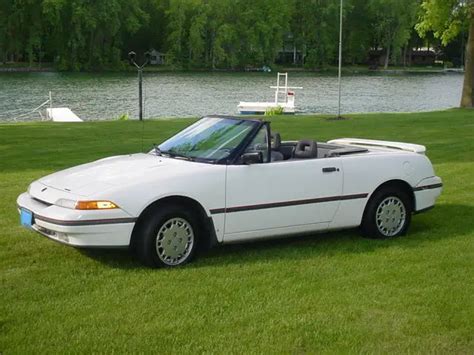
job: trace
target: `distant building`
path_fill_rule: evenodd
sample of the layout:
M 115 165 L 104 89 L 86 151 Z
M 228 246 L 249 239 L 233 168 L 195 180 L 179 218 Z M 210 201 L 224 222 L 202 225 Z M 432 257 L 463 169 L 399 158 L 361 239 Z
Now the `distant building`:
M 154 49 L 153 49 L 151 50 L 150 51 L 150 64 L 153 65 L 164 65 L 166 62 L 166 54 L 160 52 Z
M 287 64 L 291 64 L 295 65 L 298 64 L 302 64 L 303 60 L 303 56 L 301 51 L 297 50 L 293 34 L 288 32 L 285 36 L 282 49 L 277 53 L 276 63 L 282 65 Z
M 437 54 L 434 51 L 427 49 L 420 50 L 414 49 L 407 51 L 406 58 L 406 63 L 409 65 L 424 65 L 429 66 L 434 65 L 437 58 Z M 367 63 L 368 64 L 375 67 L 384 65 L 386 57 L 386 50 L 378 49 L 376 50 L 371 50 L 369 53 Z M 400 60 L 403 62 L 403 59 Z
M 415 50 L 411 52 L 411 63 L 414 65 L 434 65 L 437 58 L 437 56 L 435 52 L 431 50 Z

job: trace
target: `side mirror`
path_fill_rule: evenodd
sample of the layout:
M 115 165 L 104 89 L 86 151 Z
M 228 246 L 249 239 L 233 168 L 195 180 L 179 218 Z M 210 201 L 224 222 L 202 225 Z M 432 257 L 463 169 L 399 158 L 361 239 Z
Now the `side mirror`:
M 254 164 L 263 163 L 263 156 L 262 152 L 249 152 L 251 153 L 246 153 L 241 156 L 242 163 L 248 165 Z

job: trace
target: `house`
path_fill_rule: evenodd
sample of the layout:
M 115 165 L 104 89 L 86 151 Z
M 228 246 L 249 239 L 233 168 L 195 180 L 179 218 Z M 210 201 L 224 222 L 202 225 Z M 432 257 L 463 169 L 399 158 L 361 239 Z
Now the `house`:
M 434 65 L 437 58 L 437 54 L 433 50 L 427 49 L 408 49 L 406 54 L 406 58 L 405 62 L 408 65 L 421 65 L 430 66 Z M 369 51 L 367 62 L 371 67 L 376 67 L 384 65 L 386 57 L 386 51 L 381 49 L 378 49 Z M 403 58 L 400 58 L 400 62 L 403 63 Z
M 303 55 L 301 51 L 296 49 L 296 44 L 294 40 L 294 37 L 292 33 L 287 33 L 284 38 L 283 45 L 280 51 L 277 53 L 276 64 L 284 65 L 291 64 L 295 65 L 303 63 Z
M 166 62 L 166 54 L 160 52 L 154 49 L 153 49 L 149 51 L 150 55 L 150 64 L 153 65 L 164 65 Z
M 430 50 L 413 50 L 411 53 L 411 64 L 416 65 L 434 65 L 437 58 L 436 54 L 434 51 Z

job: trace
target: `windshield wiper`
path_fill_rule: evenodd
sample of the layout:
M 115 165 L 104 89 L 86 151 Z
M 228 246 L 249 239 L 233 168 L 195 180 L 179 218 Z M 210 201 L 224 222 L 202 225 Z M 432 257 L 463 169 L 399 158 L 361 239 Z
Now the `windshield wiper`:
M 161 150 L 160 150 L 158 145 L 154 143 L 153 144 L 154 151 L 156 155 L 161 156 L 162 154 Z
M 167 155 L 172 158 L 178 158 L 190 161 L 195 161 L 195 158 L 179 153 L 177 153 L 171 150 L 167 151 L 160 151 L 160 154 L 163 155 Z

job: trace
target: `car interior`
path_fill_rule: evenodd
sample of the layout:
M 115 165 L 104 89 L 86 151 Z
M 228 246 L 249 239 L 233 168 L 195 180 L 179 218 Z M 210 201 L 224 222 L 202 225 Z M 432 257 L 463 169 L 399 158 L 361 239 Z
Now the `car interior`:
M 271 161 L 273 162 L 300 159 L 310 159 L 335 157 L 352 154 L 369 152 L 367 148 L 363 148 L 332 144 L 317 142 L 313 140 L 307 139 L 296 141 L 286 141 L 282 142 L 280 134 L 277 132 L 272 132 L 271 137 Z

